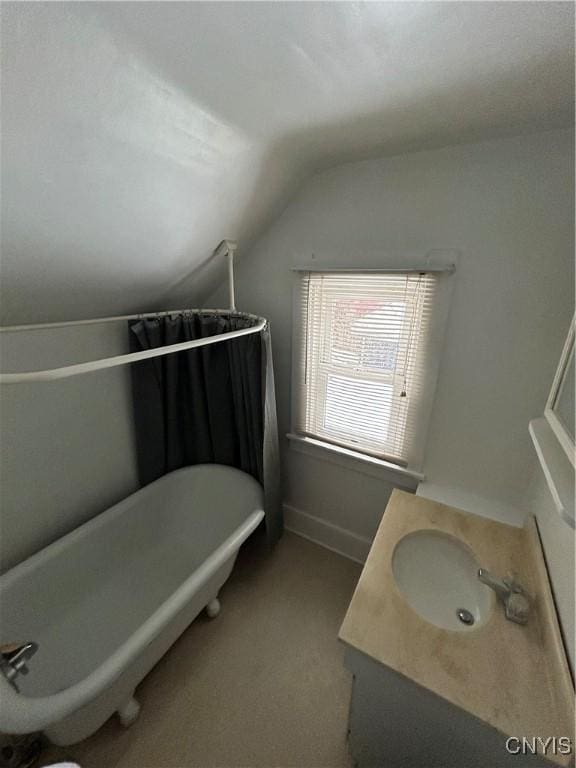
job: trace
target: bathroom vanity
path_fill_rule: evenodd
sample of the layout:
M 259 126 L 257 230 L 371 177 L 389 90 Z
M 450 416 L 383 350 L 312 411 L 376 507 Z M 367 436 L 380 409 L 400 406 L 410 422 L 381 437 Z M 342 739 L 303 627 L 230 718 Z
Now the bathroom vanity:
M 391 497 L 339 634 L 346 647 L 345 663 L 354 676 L 349 721 L 349 744 L 356 768 L 486 768 L 573 765 L 573 752 L 568 753 L 567 738 L 574 749 L 574 690 L 560 632 L 536 526 L 532 519 L 523 530 L 487 519 L 395 489 Z M 499 577 L 512 576 L 528 598 L 529 609 L 525 625 L 506 618 L 502 597 L 476 578 L 480 567 Z M 530 754 L 533 746 L 538 748 L 538 754 Z

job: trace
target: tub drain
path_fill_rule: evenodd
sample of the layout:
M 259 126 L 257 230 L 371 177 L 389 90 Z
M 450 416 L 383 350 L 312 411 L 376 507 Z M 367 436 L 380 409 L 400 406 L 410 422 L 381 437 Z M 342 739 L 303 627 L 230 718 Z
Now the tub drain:
M 475 621 L 473 614 L 465 608 L 459 608 L 456 612 L 458 619 L 463 623 L 469 626 L 474 625 Z

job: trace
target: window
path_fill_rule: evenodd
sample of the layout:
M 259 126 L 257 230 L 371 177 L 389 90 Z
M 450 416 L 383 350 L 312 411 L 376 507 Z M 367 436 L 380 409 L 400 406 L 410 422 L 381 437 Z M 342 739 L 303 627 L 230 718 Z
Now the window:
M 404 466 L 416 469 L 420 462 L 436 377 L 437 361 L 437 298 L 440 273 L 397 272 L 306 272 L 301 274 L 296 304 L 295 372 L 293 428 L 297 435 L 310 437 Z

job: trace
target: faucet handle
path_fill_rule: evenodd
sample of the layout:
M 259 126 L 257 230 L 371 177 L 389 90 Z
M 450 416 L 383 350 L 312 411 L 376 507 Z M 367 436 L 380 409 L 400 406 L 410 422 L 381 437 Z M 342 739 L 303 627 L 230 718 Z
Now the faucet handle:
M 516 580 L 515 574 L 508 575 L 507 577 L 500 579 L 494 576 L 486 569 L 480 568 L 478 571 L 478 579 L 487 586 L 494 590 L 504 605 L 506 618 L 514 622 L 521 624 L 527 623 L 529 613 L 531 606 L 531 599 L 524 589 L 520 582 Z
M 0 666 L 4 671 L 8 679 L 19 674 L 28 675 L 27 661 L 38 651 L 38 644 L 34 642 L 28 642 L 26 643 L 15 643 L 5 644 L 0 646 Z
M 505 614 L 508 619 L 516 623 L 523 624 L 527 623 L 531 607 L 531 601 L 524 591 L 512 591 L 505 603 Z
M 38 651 L 38 644 L 34 642 L 28 642 L 26 643 L 13 643 L 0 645 L 0 671 L 18 693 L 19 689 L 16 680 L 19 675 L 27 675 L 29 671 L 27 664 L 28 660 Z
M 526 624 L 531 610 L 533 600 L 531 596 L 519 581 L 516 573 L 510 572 L 505 580 L 510 590 L 509 598 L 505 602 L 505 611 L 506 617 L 510 620 L 520 624 Z

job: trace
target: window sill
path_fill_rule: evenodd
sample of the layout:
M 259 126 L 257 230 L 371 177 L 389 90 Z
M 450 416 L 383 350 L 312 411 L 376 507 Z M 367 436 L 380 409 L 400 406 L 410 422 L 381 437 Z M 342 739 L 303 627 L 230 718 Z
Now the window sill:
M 425 477 L 422 473 L 396 465 L 384 460 L 362 454 L 353 450 L 327 443 L 313 438 L 301 436 L 290 432 L 286 436 L 290 442 L 290 448 L 304 454 L 305 454 L 343 466 L 349 469 L 383 479 L 388 479 L 398 485 L 403 485 L 413 490 L 418 483 L 423 481 Z

